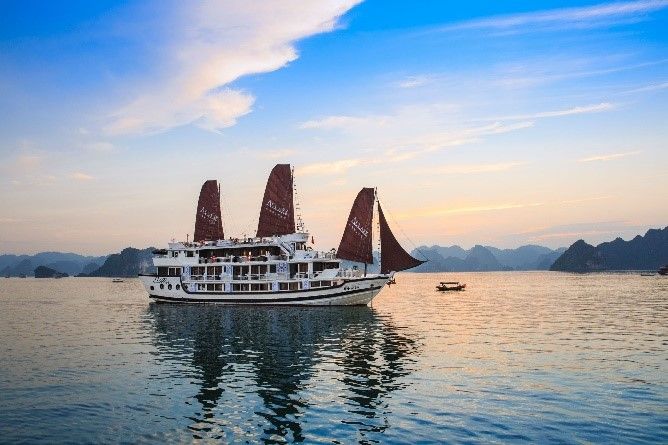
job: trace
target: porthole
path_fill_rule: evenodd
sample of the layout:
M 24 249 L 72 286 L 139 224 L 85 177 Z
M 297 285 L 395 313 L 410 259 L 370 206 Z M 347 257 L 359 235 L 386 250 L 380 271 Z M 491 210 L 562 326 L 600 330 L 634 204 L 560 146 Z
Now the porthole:
M 172 290 L 172 285 L 170 284 L 168 284 L 168 290 Z
M 151 285 L 150 288 L 150 290 L 154 290 L 154 286 Z
M 178 284 L 176 284 L 175 288 L 177 289 L 175 290 L 180 290 L 180 285 Z
M 164 289 L 164 284 L 161 283 L 160 285 L 160 289 Z

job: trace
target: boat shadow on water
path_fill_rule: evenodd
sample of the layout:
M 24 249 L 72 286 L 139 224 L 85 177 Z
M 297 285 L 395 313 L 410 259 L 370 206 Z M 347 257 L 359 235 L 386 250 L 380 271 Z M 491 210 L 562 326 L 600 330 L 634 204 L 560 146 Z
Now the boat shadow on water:
M 266 442 L 299 441 L 308 440 L 305 417 L 312 416 L 311 409 L 328 411 L 335 418 L 328 419 L 333 436 L 338 425 L 344 424 L 360 438 L 372 433 L 382 433 L 389 425 L 388 395 L 407 386 L 405 377 L 413 371 L 421 340 L 394 324 L 389 317 L 380 315 L 371 307 L 273 307 L 151 304 L 147 312 L 155 332 L 154 341 L 162 360 L 181 363 L 193 371 L 194 380 L 200 387 L 195 398 L 202 408 L 189 417 L 196 424 L 189 426 L 194 438 L 245 439 L 249 436 Z M 250 419 L 240 426 L 226 416 L 228 398 L 249 393 L 259 396 L 259 402 L 243 408 L 252 411 L 254 430 L 241 437 L 235 432 L 247 427 Z

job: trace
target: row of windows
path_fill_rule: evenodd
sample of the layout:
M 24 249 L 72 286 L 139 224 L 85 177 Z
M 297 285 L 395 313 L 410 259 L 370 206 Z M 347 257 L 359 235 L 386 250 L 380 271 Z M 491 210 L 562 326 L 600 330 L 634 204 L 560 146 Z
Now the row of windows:
M 232 267 L 232 275 L 236 277 L 240 276 L 255 275 L 263 275 L 277 272 L 277 264 L 261 265 L 239 266 Z M 223 274 L 223 266 L 211 266 L 207 267 L 201 266 L 193 266 L 191 269 L 191 276 L 201 276 L 205 275 L 214 276 L 218 276 Z M 308 263 L 291 263 L 290 268 L 291 276 L 298 276 L 305 277 L 308 272 Z M 161 267 L 157 267 L 157 275 L 161 277 L 170 276 L 180 276 L 181 272 L 181 267 Z M 338 268 L 338 263 L 313 263 L 313 273 L 317 273 L 326 269 Z
M 270 291 L 272 290 L 271 283 L 242 283 L 240 284 L 236 283 L 232 285 L 232 292 L 255 292 Z M 284 291 L 293 291 L 302 289 L 302 282 L 281 282 L 279 285 L 279 290 Z M 222 284 L 197 284 L 197 290 L 200 291 L 221 292 L 224 290 Z M 314 281 L 310 283 L 310 288 L 330 287 L 333 283 L 330 281 Z M 165 290 L 165 284 L 161 283 L 159 286 L 160 290 Z M 167 289 L 172 291 L 172 284 L 167 284 Z M 180 284 L 176 284 L 175 289 L 180 291 Z M 149 289 L 155 290 L 155 288 L 152 284 Z
M 159 285 L 159 288 L 164 290 L 165 288 L 164 282 Z M 167 287 L 168 290 L 172 290 L 173 287 L 172 284 L 168 284 Z M 176 284 L 175 287 L 176 290 L 180 290 L 181 287 L 180 284 Z M 152 284 L 150 287 L 150 290 L 155 290 L 155 288 Z
M 232 292 L 261 292 L 272 291 L 272 287 L 271 283 L 232 283 Z M 222 292 L 224 289 L 222 284 L 215 284 L 209 283 L 207 284 L 197 283 L 197 291 Z M 302 289 L 302 282 L 279 282 L 279 291 L 294 291 Z M 310 288 L 330 287 L 333 283 L 330 281 L 315 281 L 310 283 Z
M 157 275 L 162 277 L 167 276 L 180 276 L 181 272 L 181 268 L 179 267 L 158 267 L 157 270 Z

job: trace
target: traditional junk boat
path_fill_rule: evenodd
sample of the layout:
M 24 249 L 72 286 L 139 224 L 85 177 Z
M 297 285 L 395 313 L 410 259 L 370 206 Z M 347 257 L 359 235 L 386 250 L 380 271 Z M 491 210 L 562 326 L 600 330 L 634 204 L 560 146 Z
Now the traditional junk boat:
M 274 167 L 268 179 L 262 203 L 256 236 L 249 239 L 224 239 L 220 205 L 220 190 L 216 180 L 205 181 L 199 196 L 193 242 L 171 242 L 168 248 L 154 251 L 153 261 L 158 273 L 139 275 L 151 298 L 158 302 L 245 304 L 332 305 L 367 305 L 393 277 L 395 272 L 412 268 L 423 263 L 406 252 L 392 233 L 373 188 L 363 188 L 358 194 L 351 209 L 338 250 L 327 252 L 317 252 L 307 245 L 314 240 L 303 228 L 302 224 L 296 225 L 293 194 L 293 173 L 289 164 L 279 164 Z M 381 244 L 380 273 L 367 273 L 367 265 L 373 263 L 372 244 L 373 208 L 377 202 Z M 363 269 L 353 265 L 353 263 L 363 263 Z

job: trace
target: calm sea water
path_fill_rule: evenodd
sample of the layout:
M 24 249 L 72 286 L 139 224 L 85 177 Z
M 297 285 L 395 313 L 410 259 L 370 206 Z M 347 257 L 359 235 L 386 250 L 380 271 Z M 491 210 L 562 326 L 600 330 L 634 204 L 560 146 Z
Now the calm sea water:
M 447 276 L 469 283 L 467 292 L 439 294 L 432 289 L 443 275 L 399 274 L 397 286 L 383 290 L 371 307 L 337 308 L 186 306 L 151 304 L 137 279 L 115 284 L 106 279 L 0 279 L 0 441 L 7 443 L 117 442 L 146 443 L 209 441 L 241 442 L 428 443 L 530 442 L 539 443 L 668 443 L 668 278 L 621 274 L 574 275 L 554 273 L 465 273 Z

